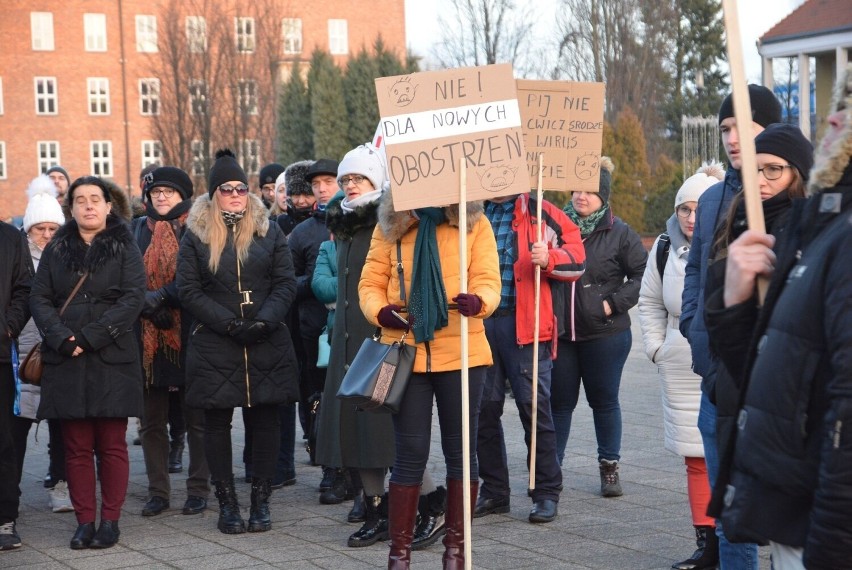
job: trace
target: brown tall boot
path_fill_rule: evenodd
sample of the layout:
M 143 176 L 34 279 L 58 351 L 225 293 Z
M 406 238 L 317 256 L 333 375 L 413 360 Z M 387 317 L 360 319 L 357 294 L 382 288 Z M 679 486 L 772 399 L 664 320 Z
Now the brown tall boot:
M 410 566 L 410 555 L 415 521 L 419 499 L 420 485 L 402 485 L 389 482 L 388 510 L 389 537 L 391 542 L 388 560 L 388 570 L 408 570 Z
M 443 541 L 445 548 L 443 559 L 443 570 L 464 570 L 465 566 L 464 551 L 464 523 L 463 480 L 447 479 L 447 505 L 445 517 L 447 531 Z M 478 494 L 479 481 L 471 481 L 470 487 L 471 515 L 473 512 Z

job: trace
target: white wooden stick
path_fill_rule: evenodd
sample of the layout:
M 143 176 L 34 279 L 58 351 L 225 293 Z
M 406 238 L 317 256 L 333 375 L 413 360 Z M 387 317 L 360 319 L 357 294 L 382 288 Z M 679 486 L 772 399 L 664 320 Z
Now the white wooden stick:
M 472 566 L 471 508 L 470 485 L 470 460 L 469 375 L 468 318 L 460 313 L 461 357 L 461 403 L 462 425 L 463 477 L 464 552 L 466 570 L 470 570 Z M 466 186 L 466 168 L 465 159 L 461 157 L 460 162 L 459 242 L 459 289 L 460 293 L 466 293 L 468 286 L 467 253 L 467 209 Z

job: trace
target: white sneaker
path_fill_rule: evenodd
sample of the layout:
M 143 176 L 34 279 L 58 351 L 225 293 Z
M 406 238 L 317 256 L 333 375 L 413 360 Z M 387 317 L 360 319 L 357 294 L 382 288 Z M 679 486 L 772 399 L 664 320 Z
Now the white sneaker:
M 54 513 L 69 512 L 73 512 L 74 510 L 71 502 L 67 482 L 60 480 L 53 488 L 48 490 L 49 500 L 50 507 Z

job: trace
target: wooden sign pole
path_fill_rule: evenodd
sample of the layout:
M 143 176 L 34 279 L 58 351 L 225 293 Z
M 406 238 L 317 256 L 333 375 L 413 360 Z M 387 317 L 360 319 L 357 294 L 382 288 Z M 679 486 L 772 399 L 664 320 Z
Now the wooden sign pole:
M 539 361 L 538 356 L 539 346 L 541 267 L 536 263 L 535 270 L 534 327 L 532 378 L 531 427 L 530 459 L 529 472 L 529 490 L 535 489 L 537 436 L 537 416 L 538 382 Z M 536 218 L 537 222 L 536 229 L 536 241 L 540 242 L 542 238 L 542 210 L 543 192 L 542 188 L 543 164 L 543 151 L 539 154 L 538 173 L 538 180 L 536 196 Z
M 747 81 L 745 75 L 736 0 L 723 0 L 723 5 L 727 42 L 727 47 L 736 124 L 742 163 L 740 171 L 740 176 L 743 186 L 748 228 L 765 234 L 765 223 L 757 178 L 757 168 L 754 138 L 752 131 L 752 116 Z M 762 306 L 768 287 L 768 279 L 759 276 L 757 283 L 759 302 Z
M 464 548 L 465 564 L 466 570 L 470 570 L 472 562 L 471 510 L 470 483 L 470 459 L 469 376 L 468 318 L 460 314 L 461 358 L 461 403 L 462 425 L 463 481 Z M 459 292 L 467 292 L 468 284 L 467 257 L 467 204 L 466 169 L 465 158 L 460 158 L 459 242 Z

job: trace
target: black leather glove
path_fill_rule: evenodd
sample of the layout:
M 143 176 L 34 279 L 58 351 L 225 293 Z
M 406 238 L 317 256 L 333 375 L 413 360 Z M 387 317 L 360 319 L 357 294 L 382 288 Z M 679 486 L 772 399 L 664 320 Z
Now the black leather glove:
M 145 318 L 151 318 L 151 315 L 163 305 L 165 301 L 165 296 L 161 288 L 154 291 L 146 291 L 145 296 L 145 300 L 141 314 Z
M 171 329 L 174 325 L 174 320 L 170 309 L 165 306 L 162 306 L 155 310 L 154 310 L 148 318 L 157 329 L 164 330 Z
M 58 352 L 64 356 L 69 357 L 73 356 L 73 354 L 77 347 L 77 342 L 66 338 L 58 348 Z
M 265 322 L 245 319 L 234 319 L 231 323 L 228 328 L 229 335 L 236 341 L 244 345 L 256 344 L 263 341 L 269 335 L 269 329 Z
M 394 312 L 399 313 L 403 309 L 399 305 L 393 304 L 389 304 L 382 308 L 377 315 L 377 321 L 382 327 L 392 329 L 409 330 L 410 324 L 406 323 L 392 313 Z

